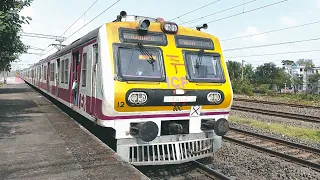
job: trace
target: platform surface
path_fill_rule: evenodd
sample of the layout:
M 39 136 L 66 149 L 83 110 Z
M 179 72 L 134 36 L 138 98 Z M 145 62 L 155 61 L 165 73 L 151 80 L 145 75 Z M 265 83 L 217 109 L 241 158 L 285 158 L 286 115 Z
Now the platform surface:
M 43 180 L 47 179 L 54 180 L 75 180 L 98 179 L 148 179 L 131 165 L 118 157 L 114 151 L 91 134 L 81 128 L 75 121 L 65 114 L 48 100 L 17 78 L 7 85 L 0 87 L 0 180 L 20 180 L 24 179 L 37 180 Z

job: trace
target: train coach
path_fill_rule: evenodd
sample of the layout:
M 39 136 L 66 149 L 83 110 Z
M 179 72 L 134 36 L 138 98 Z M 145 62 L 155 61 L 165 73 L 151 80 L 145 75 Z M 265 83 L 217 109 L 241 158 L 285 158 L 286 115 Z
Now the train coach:
M 210 156 L 222 147 L 222 136 L 228 132 L 229 126 L 228 119 L 233 97 L 232 89 L 226 65 L 223 56 L 220 43 L 217 37 L 201 31 L 202 28 L 207 28 L 206 24 L 195 29 L 179 26 L 175 23 L 165 21 L 161 18 L 152 18 L 127 14 L 123 10 L 114 21 L 107 23 L 92 31 L 55 53 L 22 71 L 21 77 L 30 84 L 69 107 L 86 118 L 101 126 L 114 129 L 114 137 L 117 141 L 116 151 L 125 160 L 135 165 L 177 164 Z

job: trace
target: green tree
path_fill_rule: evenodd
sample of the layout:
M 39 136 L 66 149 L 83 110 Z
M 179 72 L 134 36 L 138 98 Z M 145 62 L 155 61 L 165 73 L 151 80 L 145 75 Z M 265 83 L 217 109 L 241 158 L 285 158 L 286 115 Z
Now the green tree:
M 292 80 L 293 88 L 294 86 L 294 91 L 297 92 L 299 88 L 299 87 L 303 85 L 303 81 L 302 77 L 294 77 Z
M 320 79 L 320 74 L 312 74 L 314 75 L 310 75 L 308 78 L 308 83 L 310 87 L 312 93 L 314 93 L 317 89 L 318 85 L 319 87 Z
M 277 71 L 277 68 L 275 64 L 273 63 L 264 63 L 264 64 L 257 67 L 255 73 L 254 82 L 258 84 L 268 84 L 273 85 L 274 83 L 274 78 Z
M 304 67 L 309 68 L 315 67 L 314 63 L 313 63 L 312 59 L 300 59 L 297 61 L 297 65 L 298 64 L 302 66 L 306 66 Z
M 229 61 L 231 60 L 227 61 L 227 66 L 230 78 L 233 81 L 237 79 L 241 80 L 242 69 L 241 68 L 241 63 L 236 61 Z M 251 64 L 246 64 L 244 67 L 243 71 L 244 73 L 244 79 L 251 81 L 252 77 L 254 76 L 254 72 L 253 67 Z
M 274 83 L 277 87 L 278 90 L 280 90 L 280 89 L 285 87 L 285 85 L 287 86 L 291 84 L 291 79 L 290 75 L 283 70 L 284 69 L 278 68 L 277 69 L 275 76 Z
M 287 84 L 291 84 L 290 77 L 282 68 L 277 67 L 274 63 L 270 62 L 271 63 L 266 63 L 257 67 L 257 68 L 254 75 L 254 82 L 259 85 L 265 84 L 269 84 L 269 89 L 271 89 L 275 86 L 277 86 L 277 89 L 284 87 L 285 83 Z
M 286 66 L 286 65 L 290 66 L 294 64 L 294 61 L 290 60 L 282 60 L 282 65 Z
M 227 63 L 228 72 L 230 77 L 231 81 L 233 81 L 240 78 L 241 76 L 241 63 L 234 61 L 232 61 L 228 60 Z
M 250 64 L 246 64 L 244 67 L 244 78 L 246 79 L 251 83 L 254 77 L 254 69 L 252 65 Z
M 27 23 L 31 20 L 31 18 L 22 16 L 19 14 L 23 8 L 29 6 L 33 0 L 2 0 L 0 8 L 0 69 L 6 68 L 10 68 L 10 63 L 17 58 L 23 53 L 27 52 L 27 47 L 23 44 L 20 38 L 19 33 L 21 29 L 22 24 Z

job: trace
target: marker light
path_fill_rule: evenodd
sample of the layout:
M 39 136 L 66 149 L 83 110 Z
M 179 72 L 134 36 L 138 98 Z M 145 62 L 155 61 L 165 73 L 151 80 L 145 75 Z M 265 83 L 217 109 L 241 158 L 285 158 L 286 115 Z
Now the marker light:
M 159 17 L 159 18 L 156 19 L 157 22 L 164 22 L 164 19 Z
M 136 105 L 140 105 L 146 103 L 147 99 L 147 94 L 143 92 L 133 92 L 129 95 L 128 100 L 129 102 Z
M 220 93 L 218 92 L 210 92 L 209 94 L 208 92 L 207 99 L 208 101 L 212 103 L 219 103 L 220 102 L 222 97 Z
M 173 34 L 177 33 L 178 29 L 178 25 L 172 22 L 165 22 L 161 24 L 161 28 L 163 32 Z

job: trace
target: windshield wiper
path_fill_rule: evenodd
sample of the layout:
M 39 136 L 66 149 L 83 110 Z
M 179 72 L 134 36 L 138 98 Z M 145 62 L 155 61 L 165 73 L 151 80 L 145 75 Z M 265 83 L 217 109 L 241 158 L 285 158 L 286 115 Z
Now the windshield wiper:
M 148 53 L 148 50 L 140 43 L 138 43 L 138 46 L 141 53 L 142 54 L 148 57 L 148 60 L 147 60 L 150 65 L 151 63 L 152 67 L 152 68 L 154 72 L 154 63 L 155 61 L 152 55 L 152 53 L 151 55 L 149 51 Z
M 196 64 L 195 66 L 197 69 L 199 74 L 199 69 L 198 68 L 201 66 L 202 62 L 202 58 L 204 54 L 204 50 L 202 48 L 201 50 L 199 50 L 197 59 L 196 60 Z

